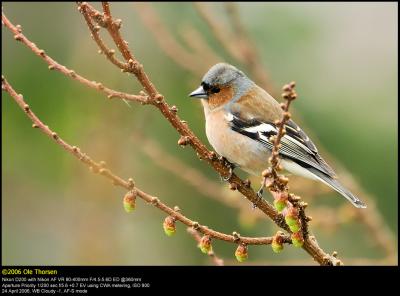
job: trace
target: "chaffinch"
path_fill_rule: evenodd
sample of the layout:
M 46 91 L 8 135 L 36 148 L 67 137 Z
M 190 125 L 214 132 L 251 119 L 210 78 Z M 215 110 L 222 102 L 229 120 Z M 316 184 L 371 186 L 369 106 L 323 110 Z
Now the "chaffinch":
M 269 139 L 272 135 L 277 135 L 277 129 L 274 123 L 282 118 L 283 112 L 278 102 L 262 88 L 257 85 L 242 72 L 233 66 L 225 63 L 218 63 L 209 69 L 202 79 L 201 86 L 188 95 L 193 98 L 200 98 L 203 106 L 206 120 L 206 132 L 208 140 L 217 153 L 229 161 L 234 167 L 238 167 L 251 174 L 260 176 L 262 172 L 268 165 L 268 159 L 273 146 Z M 314 144 L 302 130 L 292 119 L 285 124 L 286 133 L 282 138 L 280 152 L 281 164 L 285 170 L 291 173 L 320 181 L 329 186 L 349 200 L 355 207 L 366 208 L 365 204 L 345 188 L 338 180 L 332 168 L 323 160 Z

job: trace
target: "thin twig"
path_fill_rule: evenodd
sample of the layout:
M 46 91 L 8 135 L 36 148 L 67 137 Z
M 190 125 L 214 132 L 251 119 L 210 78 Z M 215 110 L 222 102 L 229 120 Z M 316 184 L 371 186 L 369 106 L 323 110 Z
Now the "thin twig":
M 106 26 L 103 18 L 100 13 L 89 8 L 92 6 L 84 5 L 82 6 L 78 6 L 78 10 L 82 13 L 89 28 L 91 32 L 92 37 L 98 45 L 100 49 L 99 52 L 105 54 L 108 60 L 109 60 L 115 65 L 122 70 L 128 71 L 127 65 L 119 60 L 115 56 L 115 49 L 109 49 L 101 38 L 99 34 L 100 28 L 100 24 L 102 27 Z M 99 25 L 94 25 L 91 19 L 94 18 Z
M 285 125 L 287 123 L 291 116 L 289 109 L 291 102 L 297 98 L 297 95 L 294 89 L 295 85 L 295 82 L 291 82 L 291 83 L 283 87 L 283 96 L 286 102 L 281 105 L 283 111 L 283 115 L 281 119 L 276 122 L 277 134 L 269 139 L 273 142 L 273 147 L 271 152 L 271 156 L 268 161 L 271 165 L 269 172 L 272 176 L 273 183 L 270 185 L 270 189 L 274 189 L 277 191 L 282 191 L 287 190 L 287 182 L 282 182 L 277 173 L 279 171 L 282 169 L 279 164 L 279 151 L 281 147 L 280 143 L 283 136 L 286 134 Z M 263 178 L 266 179 L 266 177 Z

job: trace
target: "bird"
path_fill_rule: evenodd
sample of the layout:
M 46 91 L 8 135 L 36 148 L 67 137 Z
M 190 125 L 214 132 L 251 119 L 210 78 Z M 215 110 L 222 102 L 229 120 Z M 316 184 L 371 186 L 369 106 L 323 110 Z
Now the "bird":
M 243 72 L 232 65 L 225 63 L 217 63 L 211 67 L 203 77 L 200 86 L 188 95 L 189 97 L 200 99 L 204 109 L 206 134 L 209 142 L 217 153 L 229 163 L 231 169 L 230 174 L 237 167 L 252 175 L 260 176 L 268 165 L 268 159 L 274 144 L 270 142 L 270 137 L 277 134 L 278 130 L 275 123 L 283 117 L 283 111 L 279 103 L 266 91 L 254 82 Z M 285 125 L 286 134 L 282 137 L 279 151 L 280 163 L 284 170 L 292 174 L 319 181 L 327 185 L 343 196 L 357 208 L 366 208 L 366 204 L 353 194 L 340 183 L 334 171 L 320 155 L 315 145 L 307 135 L 293 120 L 289 119 Z M 262 197 L 262 189 L 258 190 Z

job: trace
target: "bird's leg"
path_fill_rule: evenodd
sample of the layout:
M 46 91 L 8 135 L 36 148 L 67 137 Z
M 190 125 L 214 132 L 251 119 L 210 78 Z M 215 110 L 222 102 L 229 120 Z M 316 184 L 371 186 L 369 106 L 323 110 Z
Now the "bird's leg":
M 221 175 L 221 179 L 224 181 L 229 181 L 231 178 L 233 174 L 234 168 L 235 170 L 236 165 L 230 162 L 224 157 L 223 158 L 221 155 L 220 160 L 224 162 L 225 165 L 229 167 L 229 175 L 226 177 L 222 177 Z
M 263 194 L 264 188 L 263 187 L 265 186 L 262 185 L 257 192 L 258 193 L 256 193 L 258 198 L 261 199 L 263 198 Z
M 230 164 L 229 169 L 229 175 L 225 178 L 224 176 L 223 179 L 225 181 L 229 181 L 231 178 L 233 174 L 234 168 L 235 170 L 235 166 L 234 164 Z
M 256 191 L 257 197 L 258 198 L 256 202 L 252 204 L 252 209 L 258 208 L 257 207 L 256 203 L 257 203 L 263 199 L 263 195 L 265 184 L 265 179 L 264 177 L 261 185 L 261 186 L 257 192 Z

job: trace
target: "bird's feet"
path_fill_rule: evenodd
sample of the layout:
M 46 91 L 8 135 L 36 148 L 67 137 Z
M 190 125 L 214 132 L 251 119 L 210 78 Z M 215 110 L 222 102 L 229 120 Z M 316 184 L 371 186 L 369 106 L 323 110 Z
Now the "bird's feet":
M 253 209 L 257 208 L 257 203 L 261 201 L 263 199 L 264 185 L 263 183 L 262 185 L 258 191 L 256 192 L 257 198 L 258 198 L 256 202 L 252 204 L 252 209 L 255 210 Z
M 229 162 L 226 158 L 222 157 L 220 157 L 220 160 L 224 162 L 225 165 L 229 167 L 229 175 L 226 177 L 221 176 L 221 180 L 226 182 L 230 180 L 233 174 L 233 172 L 236 166 L 232 163 Z

